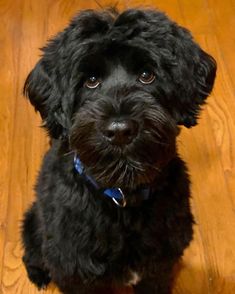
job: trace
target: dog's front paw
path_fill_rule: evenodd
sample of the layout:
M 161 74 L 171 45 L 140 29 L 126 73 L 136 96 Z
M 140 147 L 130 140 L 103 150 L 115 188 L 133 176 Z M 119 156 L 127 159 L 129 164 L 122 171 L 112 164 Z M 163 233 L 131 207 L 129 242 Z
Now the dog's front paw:
M 40 268 L 32 266 L 29 266 L 27 269 L 29 279 L 37 286 L 39 290 L 44 289 L 46 289 L 51 280 L 51 278 L 48 271 L 44 270 L 43 270 Z

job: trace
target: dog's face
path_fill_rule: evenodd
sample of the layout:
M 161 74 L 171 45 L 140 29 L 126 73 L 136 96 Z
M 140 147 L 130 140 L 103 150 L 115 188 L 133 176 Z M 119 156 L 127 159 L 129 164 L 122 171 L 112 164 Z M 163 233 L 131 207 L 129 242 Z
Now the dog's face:
M 193 41 L 189 32 L 173 23 L 163 13 L 151 11 L 129 10 L 119 15 L 109 12 L 86 11 L 79 14 L 65 31 L 61 33 L 44 48 L 44 55 L 26 80 L 25 90 L 35 108 L 39 110 L 51 137 L 68 141 L 72 150 L 76 151 L 87 170 L 101 186 L 113 186 L 134 188 L 142 184 L 150 184 L 158 173 L 175 155 L 175 140 L 178 133 L 178 125 L 195 126 L 200 108 L 212 89 L 216 70 L 216 64 L 212 57 L 207 54 Z
M 157 79 L 153 63 L 148 56 L 148 52 L 129 46 L 123 46 L 117 43 L 107 41 L 107 44 L 103 43 L 103 48 L 97 52 L 87 56 L 82 60 L 79 72 L 83 73 L 83 85 L 78 91 L 79 100 L 78 104 L 74 109 L 71 131 L 69 135 L 71 145 L 78 153 L 83 163 L 88 167 L 89 171 L 101 185 L 113 185 L 123 187 L 123 183 L 132 189 L 136 185 L 145 184 L 151 182 L 160 168 L 168 162 L 175 152 L 175 139 L 177 132 L 177 124 L 157 99 L 156 89 Z

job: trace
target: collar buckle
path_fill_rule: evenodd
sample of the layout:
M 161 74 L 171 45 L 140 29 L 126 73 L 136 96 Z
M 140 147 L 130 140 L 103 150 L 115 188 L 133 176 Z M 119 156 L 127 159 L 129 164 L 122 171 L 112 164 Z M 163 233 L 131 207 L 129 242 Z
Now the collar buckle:
M 114 203 L 118 206 L 122 208 L 126 207 L 127 203 L 126 198 L 121 188 L 112 187 L 114 188 L 109 188 L 102 191 L 102 193 L 112 199 Z M 99 189 L 99 187 L 95 180 L 90 176 L 85 174 L 84 167 L 81 162 L 77 154 L 75 154 L 74 159 L 74 165 L 75 169 L 84 179 L 90 183 L 97 189 Z M 149 199 L 150 193 L 151 192 L 150 188 L 142 188 L 139 192 L 138 194 L 140 194 L 143 201 Z
M 119 192 L 122 198 L 119 200 L 115 199 L 117 198 L 112 197 L 112 199 L 117 206 L 124 208 L 126 205 L 127 204 L 124 194 L 120 188 L 117 188 L 117 189 Z

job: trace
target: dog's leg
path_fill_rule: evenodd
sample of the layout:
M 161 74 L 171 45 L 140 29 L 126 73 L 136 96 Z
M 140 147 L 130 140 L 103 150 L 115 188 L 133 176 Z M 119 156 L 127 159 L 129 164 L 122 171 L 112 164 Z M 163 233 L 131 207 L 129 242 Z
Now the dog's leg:
M 23 220 L 22 236 L 24 248 L 25 249 L 23 259 L 24 264 L 25 264 L 29 279 L 40 289 L 45 288 L 49 284 L 50 280 L 49 272 L 44 267 L 42 255 L 41 251 L 42 241 L 42 236 L 41 236 L 39 223 L 36 212 L 36 207 L 35 202 L 30 209 L 29 209 L 25 215 L 24 222 Z
M 86 286 L 81 283 L 78 285 L 73 285 L 62 287 L 59 286 L 60 291 L 64 294 L 112 294 L 117 293 L 114 289 L 108 286 L 106 287 L 94 287 L 91 285 Z

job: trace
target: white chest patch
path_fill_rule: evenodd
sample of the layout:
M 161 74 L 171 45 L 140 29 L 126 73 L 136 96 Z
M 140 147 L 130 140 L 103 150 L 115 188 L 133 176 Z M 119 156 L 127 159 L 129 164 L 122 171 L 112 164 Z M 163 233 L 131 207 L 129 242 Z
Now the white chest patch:
M 131 272 L 131 277 L 129 281 L 127 282 L 127 286 L 137 285 L 140 280 L 141 280 L 141 276 L 136 272 Z

